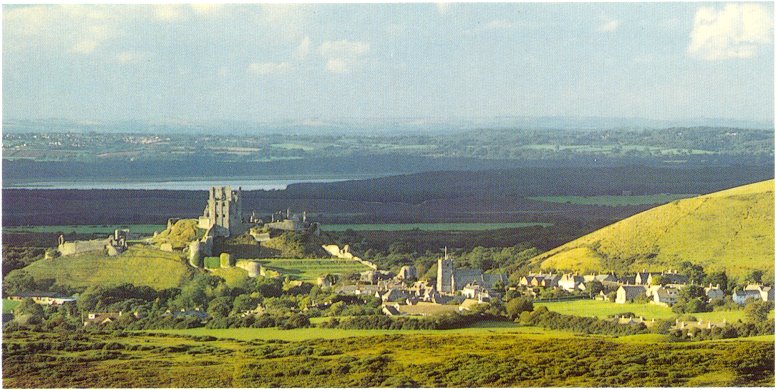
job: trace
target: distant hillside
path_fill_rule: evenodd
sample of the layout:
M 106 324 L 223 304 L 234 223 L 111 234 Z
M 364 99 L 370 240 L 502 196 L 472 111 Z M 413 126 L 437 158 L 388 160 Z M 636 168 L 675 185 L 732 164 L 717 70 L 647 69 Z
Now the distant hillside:
M 774 273 L 774 180 L 769 180 L 710 194 L 672 202 L 643 212 L 613 224 L 531 259 L 533 264 L 545 269 L 551 268 L 583 271 L 631 271 L 643 269 L 660 270 L 677 266 L 682 260 L 702 265 L 706 271 L 724 270 L 731 276 L 743 276 L 756 269 Z

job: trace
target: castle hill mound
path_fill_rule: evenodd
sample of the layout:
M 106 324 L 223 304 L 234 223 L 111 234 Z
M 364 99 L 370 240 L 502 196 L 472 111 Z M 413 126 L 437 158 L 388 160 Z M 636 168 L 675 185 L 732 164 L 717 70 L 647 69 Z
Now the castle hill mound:
M 535 257 L 530 261 L 543 269 L 572 270 L 582 272 L 635 271 L 677 268 L 682 261 L 702 265 L 706 271 L 724 271 L 730 276 L 743 277 L 755 269 L 773 273 L 774 243 L 773 239 L 774 223 L 774 180 L 768 180 L 705 195 L 675 201 L 643 212 L 608 226 Z
M 157 289 L 178 287 L 181 281 L 189 277 L 192 270 L 185 263 L 178 254 L 164 251 L 148 246 L 135 245 L 129 247 L 125 252 L 117 256 L 109 257 L 99 252 L 87 253 L 50 259 L 41 259 L 20 270 L 12 271 L 9 275 L 22 271 L 27 273 L 36 280 L 53 279 L 57 285 L 75 288 L 94 286 L 104 286 L 128 283 L 138 286 L 147 286 Z
M 153 237 L 151 241 L 156 244 L 169 243 L 173 249 L 181 249 L 187 246 L 191 241 L 201 237 L 203 232 L 199 232 L 197 219 L 182 219 L 171 224 L 163 231 Z

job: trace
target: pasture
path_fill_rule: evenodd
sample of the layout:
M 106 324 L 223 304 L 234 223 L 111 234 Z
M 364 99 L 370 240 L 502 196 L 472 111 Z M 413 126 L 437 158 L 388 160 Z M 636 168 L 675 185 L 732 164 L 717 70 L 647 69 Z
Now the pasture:
M 326 224 L 321 227 L 323 231 L 333 231 L 340 232 L 348 230 L 357 231 L 408 231 L 412 230 L 433 231 L 481 231 L 502 229 L 531 227 L 536 226 L 548 227 L 553 225 L 550 223 L 526 222 L 520 222 L 518 223 L 417 223 L 395 224 Z
M 314 283 L 321 274 L 343 274 L 351 272 L 361 272 L 371 269 L 355 260 L 325 259 L 271 259 L 256 259 L 265 268 L 279 272 L 284 276 L 288 276 L 292 279 L 312 282 Z
M 535 307 L 544 306 L 550 310 L 562 314 L 589 317 L 607 318 L 609 316 L 628 312 L 633 313 L 637 316 L 641 316 L 648 320 L 655 319 L 669 319 L 678 316 L 671 308 L 649 303 L 639 303 L 619 304 L 612 302 L 608 302 L 593 300 L 580 300 L 572 301 L 536 303 Z M 726 320 L 729 322 L 733 322 L 743 318 L 744 314 L 743 310 L 735 310 L 733 311 L 719 311 L 703 313 L 693 313 L 692 316 L 705 321 L 720 322 Z
M 2 302 L 2 312 L 3 314 L 12 313 L 15 308 L 22 302 L 18 301 L 15 301 L 7 299 L 3 299 Z

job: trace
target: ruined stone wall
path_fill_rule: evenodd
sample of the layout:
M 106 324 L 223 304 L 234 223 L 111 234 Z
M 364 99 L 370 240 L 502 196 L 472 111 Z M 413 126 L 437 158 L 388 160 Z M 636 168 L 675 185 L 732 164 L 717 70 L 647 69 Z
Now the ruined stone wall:
M 76 241 L 69 242 L 65 242 L 61 244 L 57 248 L 61 255 L 65 256 L 89 252 L 99 251 L 103 251 L 108 243 L 107 238 L 102 240 Z

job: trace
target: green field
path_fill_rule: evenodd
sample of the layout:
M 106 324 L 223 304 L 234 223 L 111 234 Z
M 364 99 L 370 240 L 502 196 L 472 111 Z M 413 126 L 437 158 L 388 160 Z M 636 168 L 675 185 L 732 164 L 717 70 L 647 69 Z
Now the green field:
M 3 384 L 10 388 L 198 387 L 202 388 L 311 387 L 341 388 L 404 387 L 602 387 L 733 386 L 773 386 L 773 339 L 672 343 L 652 334 L 617 338 L 597 336 L 576 336 L 534 328 L 490 328 L 485 323 L 483 329 L 397 334 L 380 333 L 368 336 L 321 338 L 314 328 L 279 332 L 309 336 L 286 340 L 267 340 L 260 338 L 273 330 L 250 329 L 258 338 L 239 330 L 225 330 L 228 338 L 206 337 L 220 330 L 192 330 L 179 332 L 203 332 L 196 336 L 184 336 L 156 331 L 59 333 L 17 331 L 3 333 Z M 341 335 L 354 335 L 352 331 L 340 331 Z
M 368 267 L 354 260 L 326 259 L 256 259 L 266 268 L 280 272 L 284 276 L 288 276 L 293 279 L 306 281 L 315 282 L 320 275 L 325 273 L 334 274 L 340 274 L 357 271 L 358 272 L 369 270 Z
M 22 302 L 18 301 L 15 301 L 6 299 L 2 299 L 2 313 L 12 313 L 15 308 Z
M 221 338 L 230 338 L 244 341 L 257 339 L 266 340 L 300 341 L 314 339 L 337 339 L 351 337 L 409 334 L 454 334 L 481 335 L 507 333 L 523 334 L 538 336 L 565 337 L 574 337 L 573 333 L 561 331 L 549 331 L 536 327 L 528 327 L 505 321 L 483 321 L 471 327 L 458 329 L 444 330 L 392 330 L 370 329 L 353 329 L 305 328 L 282 330 L 275 328 L 246 328 L 224 329 L 212 329 L 202 328 L 153 330 L 154 333 L 162 332 L 170 334 L 196 336 L 211 336 Z
M 535 257 L 531 262 L 544 269 L 571 270 L 581 272 L 630 272 L 643 269 L 660 270 L 675 268 L 684 261 L 703 266 L 706 272 L 724 271 L 730 276 L 741 278 L 756 269 L 772 276 L 774 268 L 774 180 L 769 180 L 693 198 L 678 200 L 656 207 L 615 223 Z
M 520 228 L 536 226 L 548 227 L 553 225 L 550 223 L 527 222 L 525 223 L 419 223 L 397 224 L 327 224 L 320 227 L 325 231 L 344 231 L 348 230 L 359 231 L 407 231 L 411 230 L 436 231 L 479 231 L 512 228 Z
M 37 233 L 57 233 L 55 232 L 69 233 L 74 232 L 78 234 L 113 234 L 115 229 L 129 229 L 131 233 L 136 233 L 144 235 L 151 235 L 155 232 L 165 230 L 166 225 L 144 224 L 135 224 L 131 225 L 62 225 L 40 226 L 25 226 L 3 227 L 3 230 L 10 233 L 20 233 L 24 232 Z
M 575 301 L 537 303 L 534 306 L 544 306 L 551 310 L 562 314 L 579 316 L 605 318 L 611 315 L 628 312 L 633 313 L 637 316 L 643 316 L 646 320 L 655 319 L 669 319 L 678 315 L 668 307 L 647 303 L 618 304 L 613 302 L 608 302 L 593 300 L 579 300 Z M 707 321 L 720 322 L 724 319 L 729 322 L 733 322 L 743 318 L 744 314 L 743 310 L 736 310 L 734 311 L 722 311 L 703 313 L 693 313 L 692 316 Z
M 546 202 L 559 203 L 567 203 L 585 205 L 618 206 L 661 204 L 667 203 L 675 200 L 697 196 L 692 194 L 658 194 L 656 195 L 622 196 L 557 196 L 529 197 L 529 199 Z
M 177 287 L 182 279 L 188 276 L 190 269 L 178 254 L 162 251 L 149 246 L 139 245 L 134 245 L 119 256 L 109 257 L 96 252 L 69 256 L 64 256 L 49 260 L 43 259 L 33 263 L 23 269 L 36 279 L 55 279 L 57 284 L 74 287 L 86 287 L 96 285 L 104 286 L 114 284 L 129 283 L 139 286 L 144 285 L 159 289 Z

